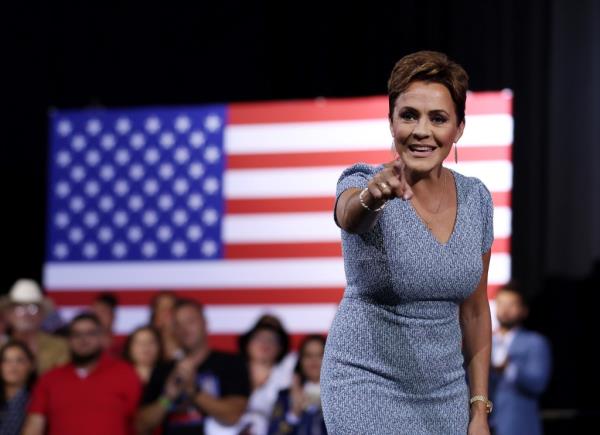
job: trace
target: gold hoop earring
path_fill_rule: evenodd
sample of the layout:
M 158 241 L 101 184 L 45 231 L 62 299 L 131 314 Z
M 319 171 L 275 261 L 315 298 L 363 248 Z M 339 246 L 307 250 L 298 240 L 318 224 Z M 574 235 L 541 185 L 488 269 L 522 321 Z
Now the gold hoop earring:
M 457 149 L 457 145 L 455 142 L 454 147 L 454 151 L 455 161 L 456 165 L 458 162 Z

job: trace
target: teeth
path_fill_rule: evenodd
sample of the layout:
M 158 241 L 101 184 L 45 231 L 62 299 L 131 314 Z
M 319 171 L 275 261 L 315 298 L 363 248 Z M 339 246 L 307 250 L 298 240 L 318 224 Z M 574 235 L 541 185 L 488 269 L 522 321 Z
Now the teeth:
M 420 151 L 432 151 L 433 149 L 433 147 L 421 146 L 413 146 L 411 147 L 413 150 Z

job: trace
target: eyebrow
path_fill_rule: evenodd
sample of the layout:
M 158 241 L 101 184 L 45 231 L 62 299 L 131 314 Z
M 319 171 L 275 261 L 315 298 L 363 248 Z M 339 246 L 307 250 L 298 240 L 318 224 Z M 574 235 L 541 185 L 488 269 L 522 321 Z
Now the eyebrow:
M 446 111 L 443 109 L 433 109 L 435 110 L 431 110 L 427 113 L 431 114 L 440 113 L 450 116 L 450 114 Z M 421 112 L 419 110 L 411 106 L 403 106 L 398 109 L 398 112 L 401 112 L 403 110 L 409 110 L 417 112 Z

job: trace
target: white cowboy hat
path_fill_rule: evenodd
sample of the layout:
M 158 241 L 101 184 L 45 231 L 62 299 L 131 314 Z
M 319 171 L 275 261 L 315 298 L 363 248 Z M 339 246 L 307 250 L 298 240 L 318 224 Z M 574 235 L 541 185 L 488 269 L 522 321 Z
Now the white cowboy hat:
M 11 304 L 39 304 L 46 313 L 52 310 L 53 306 L 52 302 L 47 298 L 44 295 L 40 286 L 36 281 L 29 279 L 18 279 L 11 288 L 7 296 L 4 297 L 0 306 L 5 307 Z

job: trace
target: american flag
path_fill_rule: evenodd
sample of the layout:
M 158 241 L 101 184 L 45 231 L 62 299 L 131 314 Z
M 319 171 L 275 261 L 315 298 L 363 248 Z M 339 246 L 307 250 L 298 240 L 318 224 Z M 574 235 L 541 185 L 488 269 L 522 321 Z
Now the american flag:
M 345 286 L 339 229 L 332 220 L 336 182 L 344 168 L 360 161 L 375 165 L 392 159 L 386 96 L 365 98 L 246 103 L 184 107 L 57 111 L 50 116 L 50 174 L 44 285 L 67 320 L 102 291 L 114 291 L 120 299 L 115 332 L 125 334 L 148 321 L 148 302 L 157 291 L 167 288 L 204 303 L 212 345 L 226 349 L 235 347 L 235 337 L 249 328 L 263 312 L 278 315 L 297 341 L 302 334 L 327 331 Z M 491 190 L 495 205 L 495 239 L 489 275 L 490 297 L 510 276 L 511 195 L 512 185 L 512 94 L 508 91 L 468 94 L 465 132 L 458 146 L 458 165 L 450 154 L 446 165 L 466 175 L 479 177 Z

